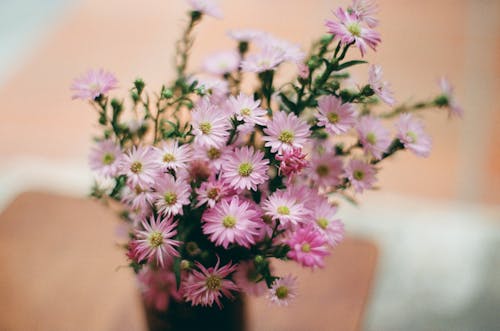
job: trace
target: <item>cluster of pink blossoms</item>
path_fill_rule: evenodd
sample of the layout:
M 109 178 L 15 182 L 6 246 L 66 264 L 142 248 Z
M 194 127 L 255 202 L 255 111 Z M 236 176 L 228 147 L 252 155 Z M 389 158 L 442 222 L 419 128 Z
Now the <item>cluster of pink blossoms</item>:
M 441 80 L 442 93 L 432 101 L 382 110 L 371 107 L 381 101 L 390 108 L 396 103 L 390 85 L 382 79 L 382 67 L 373 65 L 368 68 L 368 81 L 354 92 L 340 76 L 333 74 L 357 63 L 343 60 L 351 46 L 358 47 L 363 57 L 368 48 L 375 50 L 381 40 L 377 31 L 376 6 L 372 1 L 354 0 L 349 7 L 335 10 L 336 19 L 326 21 L 327 31 L 333 36 L 321 39 L 318 47 L 313 47 L 309 56 L 295 44 L 256 30 L 233 30 L 228 35 L 237 42 L 236 50 L 219 52 L 208 57 L 203 64 L 204 74 L 185 74 L 187 54 L 179 54 L 179 77 L 170 85 L 163 86 L 154 109 L 146 94 L 144 81 L 136 79 L 130 95 L 134 108 L 132 121 L 121 121 L 124 103 L 107 96 L 110 90 L 116 88 L 117 80 L 112 74 L 102 70 L 90 72 L 73 83 L 74 97 L 91 101 L 99 113 L 99 122 L 103 130 L 90 154 L 90 167 L 96 174 L 93 196 L 117 200 L 123 208 L 122 216 L 130 225 L 130 240 L 126 246 L 131 266 L 137 271 L 146 302 L 158 310 L 165 310 L 172 300 L 203 306 L 222 305 L 240 292 L 267 296 L 271 302 L 285 306 L 297 295 L 296 278 L 291 275 L 279 276 L 271 266 L 272 258 L 290 260 L 310 269 L 323 268 L 328 253 L 344 239 L 344 226 L 337 213 L 341 199 L 374 188 L 383 161 L 403 149 L 425 158 L 430 153 L 431 141 L 421 121 L 414 113 L 425 108 L 447 107 L 451 114 L 462 115 L 447 81 Z M 223 15 L 213 0 L 189 0 L 191 21 L 179 49 L 188 49 L 191 29 L 205 15 L 219 18 Z M 294 62 L 299 70 L 289 89 L 277 90 L 273 85 L 274 77 L 284 62 Z M 256 74 L 261 86 L 253 90 L 243 90 L 240 83 L 244 78 Z M 392 129 L 383 119 L 397 118 Z

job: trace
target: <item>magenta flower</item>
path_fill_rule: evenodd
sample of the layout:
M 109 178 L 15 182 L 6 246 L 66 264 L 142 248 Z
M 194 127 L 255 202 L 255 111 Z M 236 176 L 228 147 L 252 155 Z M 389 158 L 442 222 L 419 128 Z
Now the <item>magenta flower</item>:
M 98 142 L 92 149 L 89 156 L 89 160 L 90 168 L 94 171 L 99 175 L 105 177 L 115 177 L 119 173 L 122 154 L 120 146 L 109 139 Z
M 382 81 L 382 67 L 378 65 L 371 65 L 369 69 L 369 77 L 368 81 L 371 88 L 380 99 L 387 104 L 391 106 L 394 105 L 395 101 L 389 83 L 385 81 Z
M 436 102 L 438 106 L 443 107 L 448 107 L 449 111 L 449 115 L 450 117 L 454 116 L 458 117 L 462 117 L 464 112 L 462 107 L 456 102 L 453 92 L 453 88 L 449 81 L 445 77 L 441 77 L 439 81 L 439 85 L 443 94 L 437 98 Z
M 323 188 L 330 188 L 335 187 L 342 182 L 343 168 L 343 163 L 341 158 L 330 152 L 326 152 L 322 154 L 314 156 L 311 162 L 311 165 L 309 173 L 309 177 L 313 182 L 317 186 Z
M 135 255 L 138 261 L 148 260 L 148 262 L 155 261 L 157 265 L 163 267 L 170 263 L 173 257 L 179 256 L 179 254 L 175 248 L 179 246 L 180 242 L 171 238 L 177 234 L 176 228 L 177 224 L 173 222 L 173 218 L 164 218 L 158 217 L 155 221 L 155 217 L 151 217 L 149 223 L 146 219 L 141 222 L 143 230 L 136 230 L 135 235 L 136 239 L 133 241 L 135 245 Z
M 218 75 L 222 75 L 230 73 L 237 70 L 240 64 L 240 57 L 238 53 L 234 51 L 223 51 L 221 52 L 215 53 L 205 59 L 203 63 L 203 67 L 205 71 L 211 74 Z
M 155 197 L 155 205 L 160 213 L 166 216 L 179 215 L 183 215 L 183 206 L 189 204 L 190 193 L 191 189 L 190 185 L 181 179 L 175 179 L 171 174 L 166 174 L 162 177 L 157 178 L 155 185 L 156 194 Z
M 314 225 L 310 224 L 308 226 L 296 229 L 291 236 L 286 242 L 290 247 L 290 250 L 286 256 L 296 261 L 306 267 L 316 268 L 317 267 L 324 267 L 324 257 L 329 254 L 326 244 L 327 242 L 326 238 L 316 229 Z
M 221 176 L 223 180 L 236 190 L 249 189 L 256 191 L 257 189 L 257 185 L 261 184 L 268 180 L 269 176 L 267 175 L 269 160 L 264 158 L 264 153 L 260 151 L 254 151 L 253 147 L 246 146 L 237 149 L 233 152 L 228 154 L 222 165 Z
M 121 173 L 127 176 L 127 183 L 132 187 L 148 187 L 154 184 L 156 178 L 159 172 L 159 168 L 157 162 L 155 162 L 154 152 L 152 148 L 139 146 L 140 147 L 135 147 L 123 156 L 121 164 Z
M 182 298 L 181 292 L 177 290 L 175 274 L 171 271 L 166 269 L 160 269 L 154 270 L 148 267 L 143 267 L 138 274 L 138 279 L 142 295 L 146 304 L 147 305 L 159 311 L 166 311 L 169 305 L 171 299 L 179 302 Z
M 391 142 L 390 134 L 388 130 L 384 128 L 384 127 L 379 119 L 369 116 L 361 117 L 358 123 L 357 129 L 360 141 L 364 149 L 367 154 L 371 154 L 374 158 L 378 159 L 382 159 L 382 154 L 386 151 L 389 146 Z
M 331 246 L 335 246 L 343 240 L 344 236 L 344 226 L 342 222 L 336 218 L 337 209 L 333 206 L 325 199 L 321 199 L 320 201 L 317 201 L 313 210 L 313 218 L 315 222 L 316 229 L 323 235 L 327 243 Z
M 221 10 L 217 3 L 213 0 L 187 0 L 188 3 L 192 9 L 192 10 L 218 19 L 222 19 L 223 15 Z
M 318 108 L 319 114 L 316 116 L 318 120 L 318 126 L 324 127 L 329 132 L 334 135 L 338 135 L 346 132 L 353 127 L 356 122 L 356 119 L 353 105 L 349 103 L 342 103 L 341 99 L 332 95 L 330 96 L 325 96 L 319 99 L 318 104 Z
M 271 302 L 279 306 L 288 306 L 291 302 L 297 295 L 296 277 L 293 277 L 292 275 L 288 275 L 281 278 L 276 279 L 272 284 L 269 290 L 267 297 Z
M 223 199 L 230 197 L 237 193 L 230 187 L 224 181 L 220 179 L 215 179 L 213 175 L 208 181 L 202 183 L 200 187 L 196 189 L 198 204 L 197 202 L 196 207 L 199 207 L 205 204 L 210 208 L 214 207 L 216 203 Z
M 310 134 L 309 127 L 307 123 L 292 113 L 287 114 L 285 111 L 279 111 L 274 114 L 272 120 L 268 122 L 267 127 L 263 130 L 265 134 L 262 140 L 266 141 L 265 146 L 271 148 L 271 152 L 276 153 L 276 152 L 281 153 L 285 150 L 290 150 L 294 147 L 303 148 L 306 143 Z
M 207 101 L 203 101 L 192 112 L 192 125 L 193 129 L 192 132 L 195 137 L 195 144 L 202 147 L 214 147 L 219 148 L 225 144 L 229 135 L 230 123 L 226 115 L 218 110 L 216 106 Z
M 179 169 L 187 169 L 192 157 L 192 150 L 190 145 L 186 144 L 179 146 L 178 140 L 169 140 L 167 141 L 163 141 L 159 147 L 155 149 L 155 157 L 161 171 L 165 172 L 171 169 L 175 171 Z
M 265 126 L 267 121 L 267 111 L 261 108 L 260 107 L 260 100 L 254 100 L 252 96 L 250 96 L 240 93 L 237 97 L 231 96 L 228 101 L 228 105 L 231 110 L 236 116 L 237 120 L 244 121 L 244 125 L 247 129 L 246 132 L 249 129 L 253 129 L 255 125 Z
M 111 90 L 116 88 L 118 81 L 112 73 L 104 71 L 103 68 L 99 70 L 90 70 L 85 74 L 78 78 L 74 79 L 71 89 L 75 92 L 72 97 L 74 99 L 91 100 L 89 101 L 95 100 L 98 96 L 107 94 Z
M 225 278 L 230 274 L 235 271 L 237 266 L 230 263 L 219 268 L 220 263 L 219 259 L 214 267 L 206 268 L 198 262 L 195 262 L 195 266 L 200 270 L 193 270 L 184 283 L 184 296 L 187 302 L 191 302 L 193 306 L 201 305 L 202 306 L 212 306 L 214 302 L 222 309 L 222 305 L 220 299 L 224 296 L 231 299 L 234 297 L 231 291 L 238 291 L 238 288 L 234 282 Z
M 345 168 L 345 175 L 349 180 L 357 193 L 362 193 L 364 190 L 371 189 L 376 181 L 377 180 L 375 176 L 376 170 L 374 166 L 361 160 L 355 159 L 351 159 Z
M 246 72 L 250 72 L 261 73 L 261 72 L 274 70 L 285 60 L 285 53 L 281 49 L 277 48 L 270 47 L 266 47 L 258 53 L 252 54 L 245 59 L 241 62 L 241 67 L 242 71 Z
M 276 160 L 280 161 L 279 174 L 286 176 L 290 179 L 293 175 L 298 174 L 305 168 L 309 165 L 309 162 L 305 159 L 307 155 L 303 153 L 301 148 L 294 147 L 290 150 L 284 150 L 282 155 L 276 155 Z
M 233 147 L 231 146 L 226 146 L 224 145 L 220 147 L 203 147 L 197 150 L 200 154 L 200 159 L 207 162 L 211 167 L 216 170 L 220 170 L 225 159 L 232 151 Z
M 237 286 L 243 291 L 247 294 L 255 296 L 261 296 L 266 292 L 267 288 L 265 281 L 263 281 L 261 275 L 258 273 L 254 264 L 252 261 L 243 261 L 238 264 L 237 271 L 233 274 L 233 278 Z M 256 281 L 261 280 L 258 282 Z
M 326 23 L 329 33 L 333 34 L 335 39 L 339 38 L 343 45 L 346 45 L 354 42 L 359 49 L 363 57 L 366 52 L 368 47 L 369 47 L 375 51 L 377 46 L 381 41 L 380 34 L 368 27 L 363 26 L 362 22 L 353 14 L 350 14 L 340 7 L 335 13 L 339 21 L 340 22 L 329 20 Z
M 282 190 L 278 190 L 267 198 L 262 205 L 265 214 L 275 220 L 279 221 L 281 228 L 285 228 L 287 229 L 296 227 L 299 224 L 307 222 L 311 213 L 297 198 L 286 191 Z
M 373 16 L 377 13 L 378 9 L 375 1 L 369 0 L 353 0 L 352 5 L 348 7 L 348 13 L 354 15 L 357 19 L 366 23 L 368 27 L 373 28 L 378 25 L 378 20 Z
M 203 226 L 202 224 L 203 233 L 209 236 L 209 239 L 216 245 L 226 248 L 231 244 L 237 244 L 248 248 L 255 243 L 255 239 L 262 222 L 260 213 L 254 204 L 249 201 L 242 200 L 236 195 L 229 199 L 222 200 L 211 209 L 206 210 L 202 217 Z
M 397 131 L 398 129 L 397 137 L 403 144 L 406 149 L 408 149 L 418 156 L 427 157 L 430 153 L 432 142 L 430 136 L 425 132 L 424 127 L 422 122 L 421 122 L 410 114 L 401 114 L 396 124 Z

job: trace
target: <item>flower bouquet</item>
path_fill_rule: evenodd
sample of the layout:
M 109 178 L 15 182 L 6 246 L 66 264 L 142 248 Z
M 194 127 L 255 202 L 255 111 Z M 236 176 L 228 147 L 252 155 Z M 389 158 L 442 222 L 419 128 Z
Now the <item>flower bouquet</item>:
M 189 316 L 189 307 L 215 315 L 220 307 L 226 309 L 241 293 L 266 296 L 272 304 L 287 306 L 297 294 L 296 277 L 276 273 L 272 267 L 273 259 L 287 260 L 312 269 L 324 267 L 324 257 L 344 238 L 344 225 L 336 216 L 341 201 L 355 202 L 355 196 L 374 187 L 383 161 L 401 151 L 408 150 L 423 158 L 430 153 L 431 141 L 416 113 L 426 109 L 444 108 L 452 116 L 460 116 L 463 110 L 455 103 L 449 83 L 442 79 L 440 94 L 426 101 L 396 106 L 389 84 L 383 80 L 382 68 L 361 59 L 370 49 L 374 51 L 382 41 L 377 30 L 376 7 L 372 1 L 354 0 L 349 7 L 336 9 L 325 25 L 325 35 L 313 42 L 308 54 L 294 44 L 258 30 L 232 30 L 227 35 L 235 41 L 235 50 L 216 53 L 206 58 L 202 73 L 188 72 L 188 63 L 194 28 L 206 16 L 221 17 L 221 10 L 211 0 L 188 0 L 190 7 L 188 23 L 176 46 L 176 78 L 153 94 L 142 79 L 135 80 L 126 99 L 112 98 L 108 93 L 117 86 L 116 77 L 103 70 L 90 71 L 73 82 L 74 98 L 88 100 L 97 113 L 100 129 L 90 156 L 90 166 L 97 175 L 91 196 L 117 205 L 129 231 L 128 241 L 124 246 L 131 267 L 137 273 L 146 305 L 157 313 L 175 311 L 176 316 Z M 357 86 L 351 83 L 348 68 L 365 65 L 369 80 Z M 275 79 L 281 70 L 294 71 L 294 78 L 278 86 Z M 395 122 L 395 130 L 390 131 L 384 121 Z M 177 326 L 170 315 L 170 327 Z M 254 79 L 254 88 L 245 82 Z

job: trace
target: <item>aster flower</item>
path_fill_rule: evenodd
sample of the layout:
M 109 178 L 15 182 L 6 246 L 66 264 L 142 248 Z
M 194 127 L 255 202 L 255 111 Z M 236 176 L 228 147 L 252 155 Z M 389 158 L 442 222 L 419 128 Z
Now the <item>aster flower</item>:
M 268 292 L 267 298 L 273 303 L 279 306 L 288 306 L 293 299 L 297 296 L 296 276 L 288 275 L 277 279 L 272 283 L 271 287 Z
M 111 90 L 116 88 L 118 81 L 112 73 L 104 71 L 103 68 L 99 70 L 90 70 L 85 74 L 78 78 L 74 79 L 71 89 L 75 92 L 72 97 L 74 99 L 91 100 L 95 100 L 98 96 L 107 94 Z
M 225 114 L 219 111 L 216 106 L 206 101 L 199 104 L 192 112 L 192 132 L 195 137 L 195 144 L 202 147 L 220 147 L 225 144 L 229 135 L 230 123 Z
M 155 187 L 156 192 L 155 199 L 155 204 L 158 209 L 158 212 L 166 216 L 183 214 L 183 206 L 191 203 L 189 202 L 191 186 L 182 179 L 174 179 L 173 175 L 166 174 L 164 175 L 166 176 L 158 178 Z
M 341 183 L 342 179 L 341 177 L 343 173 L 343 163 L 341 158 L 334 155 L 334 153 L 327 152 L 320 155 L 315 155 L 312 160 L 309 175 L 310 179 L 319 187 L 325 188 L 330 187 L 335 187 Z
M 234 51 L 224 51 L 213 54 L 204 60 L 203 66 L 204 70 L 211 74 L 218 75 L 222 75 L 233 72 L 239 68 L 240 61 L 240 57 L 238 53 Z
M 155 195 L 153 191 L 148 187 L 141 187 L 139 184 L 134 187 L 126 187 L 122 196 L 121 201 L 125 204 L 129 206 L 133 210 L 145 210 L 149 209 L 154 200 Z
M 329 254 L 326 244 L 327 240 L 316 228 L 313 224 L 310 223 L 306 226 L 301 228 L 297 228 L 286 242 L 290 246 L 290 250 L 287 255 L 290 259 L 294 260 L 304 266 L 313 268 L 320 267 L 324 267 L 324 257 Z
M 435 101 L 436 105 L 440 107 L 448 107 L 449 111 L 449 116 L 452 117 L 452 116 L 461 117 L 463 116 L 463 109 L 456 101 L 453 92 L 453 88 L 449 81 L 445 77 L 441 77 L 439 81 L 439 85 L 441 89 L 442 93 Z
M 201 263 L 195 261 L 195 266 L 200 270 L 192 270 L 184 285 L 184 296 L 187 302 L 191 302 L 193 306 L 212 306 L 214 302 L 222 309 L 222 305 L 220 299 L 224 296 L 230 299 L 234 297 L 231 291 L 238 291 L 238 288 L 234 282 L 225 278 L 235 271 L 237 266 L 230 263 L 219 268 L 220 263 L 219 259 L 214 267 L 205 268 Z
M 190 84 L 196 81 L 198 82 L 197 87 L 207 95 L 199 101 L 201 103 L 205 103 L 209 100 L 213 105 L 218 105 L 226 101 L 226 97 L 229 92 L 229 86 L 227 81 L 221 78 L 193 76 L 188 81 Z
M 430 136 L 425 132 L 423 124 L 420 121 L 410 114 L 401 114 L 396 124 L 396 127 L 398 131 L 397 137 L 403 144 L 406 149 L 408 149 L 418 156 L 427 157 L 430 153 L 432 142 Z
M 156 176 L 158 175 L 159 169 L 157 162 L 155 162 L 154 153 L 151 147 L 147 147 L 139 146 L 140 147 L 135 147 L 123 156 L 120 167 L 121 167 L 121 174 L 127 175 L 127 183 L 132 187 L 140 186 L 141 187 L 147 187 L 152 185 L 155 181 Z
M 282 155 L 276 155 L 276 160 L 280 161 L 279 173 L 290 178 L 294 175 L 299 173 L 310 164 L 306 159 L 306 154 L 303 153 L 301 148 L 294 147 L 290 150 L 284 150 Z
M 98 175 L 106 177 L 115 177 L 118 173 L 120 169 L 120 164 L 122 156 L 122 152 L 120 146 L 116 144 L 110 139 L 98 142 L 92 149 L 90 153 L 89 158 L 90 168 L 98 174 Z
M 351 159 L 345 168 L 345 175 L 349 180 L 357 193 L 362 193 L 364 190 L 371 189 L 376 181 L 377 180 L 375 176 L 376 170 L 374 166 L 361 160 L 355 159 Z
M 265 34 L 256 39 L 256 43 L 263 49 L 270 48 L 274 49 L 278 52 L 283 54 L 283 61 L 290 61 L 295 63 L 299 63 L 303 61 L 305 57 L 305 52 L 301 50 L 300 46 L 279 38 L 273 36 L 268 34 Z
M 267 121 L 267 111 L 261 108 L 260 107 L 261 100 L 254 100 L 252 96 L 250 96 L 240 93 L 237 97 L 231 96 L 228 101 L 228 105 L 231 110 L 236 116 L 237 120 L 244 121 L 244 125 L 248 128 L 252 128 L 256 125 L 264 126 Z
M 237 41 L 242 42 L 248 42 L 253 41 L 267 34 L 264 32 L 259 30 L 251 29 L 236 29 L 234 30 L 229 30 L 227 33 L 229 37 Z
M 200 154 L 199 156 L 201 160 L 208 162 L 210 167 L 216 170 L 220 170 L 224 161 L 228 154 L 232 152 L 233 148 L 232 146 L 212 147 L 203 147 L 198 150 Z
M 241 62 L 241 67 L 242 71 L 246 72 L 250 72 L 261 73 L 261 72 L 274 70 L 285 60 L 285 55 L 283 51 L 278 48 L 266 47 L 258 53 L 252 54 L 245 59 Z
M 377 12 L 377 6 L 375 1 L 369 0 L 353 0 L 352 5 L 348 7 L 348 13 L 354 15 L 357 19 L 366 23 L 368 27 L 373 28 L 378 25 L 378 20 L 374 16 Z
M 325 199 L 321 199 L 316 202 L 313 211 L 313 219 L 315 223 L 316 228 L 325 238 L 327 243 L 331 246 L 335 246 L 343 240 L 344 236 L 344 225 L 340 220 L 336 218 L 337 209 L 333 206 Z
M 255 296 L 261 296 L 266 292 L 267 288 L 265 281 L 261 281 L 257 282 L 262 276 L 257 272 L 255 265 L 252 261 L 243 261 L 238 264 L 237 269 L 233 275 L 234 281 L 239 288 L 246 293 Z
M 265 134 L 262 140 L 266 141 L 265 146 L 271 148 L 271 152 L 276 153 L 282 153 L 283 150 L 290 150 L 294 147 L 303 148 L 310 134 L 309 127 L 307 123 L 292 113 L 287 114 L 285 111 L 279 111 L 274 114 L 272 120 L 268 122 L 267 127 L 263 130 Z
M 234 150 L 234 152 L 228 154 L 222 165 L 221 177 L 228 184 L 235 189 L 239 190 L 246 189 L 257 190 L 257 185 L 261 184 L 268 180 L 269 176 L 267 175 L 269 160 L 264 158 L 264 153 L 260 151 L 254 151 L 253 145 L 252 147 L 245 146 Z
M 374 92 L 381 100 L 387 104 L 392 106 L 395 102 L 393 95 L 393 93 L 390 88 L 390 84 L 386 81 L 382 81 L 382 67 L 378 65 L 371 65 L 369 69 L 369 77 L 368 81 L 371 88 Z
M 197 202 L 196 207 L 199 207 L 205 204 L 210 208 L 214 207 L 216 203 L 223 199 L 234 195 L 236 192 L 231 188 L 222 180 L 216 179 L 212 176 L 208 181 L 202 183 L 199 188 L 196 189 L 198 204 Z
M 179 169 L 185 169 L 187 168 L 192 156 L 192 151 L 190 145 L 186 144 L 179 146 L 178 140 L 166 140 L 168 141 L 163 141 L 159 147 L 155 149 L 155 159 L 158 164 L 161 171 L 165 172 L 171 169 L 175 171 Z
M 261 215 L 254 204 L 249 201 L 242 200 L 236 195 L 229 199 L 222 200 L 211 209 L 205 211 L 202 217 L 202 224 L 203 233 L 209 236 L 209 238 L 216 246 L 222 246 L 227 249 L 230 244 L 237 244 L 248 248 L 255 243 L 255 237 L 258 233 L 258 230 L 261 225 Z
M 171 262 L 172 258 L 180 255 L 175 248 L 179 246 L 180 242 L 171 238 L 177 234 L 176 228 L 177 224 L 173 222 L 173 218 L 164 218 L 158 217 L 155 221 L 155 217 L 151 217 L 149 223 L 146 219 L 141 222 L 143 230 L 136 230 L 135 235 L 136 239 L 134 241 L 135 245 L 135 255 L 139 261 L 147 260 L 150 262 L 155 261 L 157 265 L 163 267 Z
M 188 3 L 192 10 L 200 13 L 203 14 L 219 19 L 223 18 L 223 14 L 216 1 L 212 0 L 187 0 Z
M 171 299 L 178 301 L 182 300 L 182 296 L 176 287 L 176 281 L 175 274 L 171 271 L 167 269 L 160 269 L 154 270 L 148 267 L 143 267 L 139 272 L 137 277 L 139 282 L 140 289 L 146 305 L 152 307 L 158 311 L 166 311 L 169 305 Z
M 383 154 L 387 149 L 391 143 L 389 130 L 385 129 L 384 127 L 379 119 L 369 116 L 361 117 L 358 123 L 357 129 L 360 141 L 366 153 L 371 154 L 374 158 L 381 159 Z
M 356 119 L 353 105 L 349 103 L 342 103 L 341 99 L 335 96 L 331 95 L 325 96 L 319 99 L 318 104 L 318 115 L 316 116 L 318 119 L 318 126 L 324 127 L 329 132 L 334 135 L 338 135 L 346 132 L 356 124 Z
M 342 44 L 346 45 L 354 42 L 359 49 L 363 57 L 366 52 L 368 47 L 376 51 L 376 47 L 381 41 L 380 34 L 368 27 L 363 26 L 362 22 L 353 14 L 350 14 L 340 7 L 335 13 L 335 14 L 340 22 L 329 20 L 326 23 L 329 33 L 333 34 L 335 39 L 339 38 Z
M 296 197 L 291 195 L 286 190 L 277 190 L 262 203 L 263 212 L 274 220 L 279 220 L 281 227 L 287 229 L 295 227 L 299 224 L 304 223 L 309 220 L 310 212 Z

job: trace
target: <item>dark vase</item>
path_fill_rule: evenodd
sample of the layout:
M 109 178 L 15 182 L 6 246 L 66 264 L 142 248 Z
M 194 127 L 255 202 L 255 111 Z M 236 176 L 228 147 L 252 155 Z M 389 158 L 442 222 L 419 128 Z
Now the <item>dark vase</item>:
M 146 317 L 149 331 L 197 331 L 202 330 L 233 331 L 246 331 L 246 325 L 244 300 L 240 295 L 234 300 L 222 300 L 223 307 L 221 310 L 216 304 L 212 307 L 192 307 L 190 304 L 171 302 L 167 311 L 158 311 L 146 306 Z

